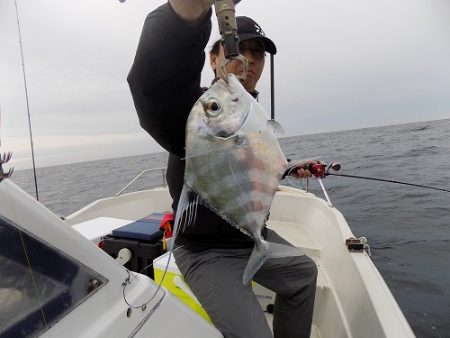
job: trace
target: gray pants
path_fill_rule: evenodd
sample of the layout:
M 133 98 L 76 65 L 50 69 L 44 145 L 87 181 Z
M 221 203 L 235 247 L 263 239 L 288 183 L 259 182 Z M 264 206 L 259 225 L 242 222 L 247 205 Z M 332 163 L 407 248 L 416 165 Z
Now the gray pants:
M 226 338 L 268 338 L 273 337 L 262 309 L 250 286 L 244 286 L 242 282 L 242 276 L 252 249 L 210 249 L 199 252 L 193 252 L 179 247 L 174 253 L 177 265 L 189 286 L 211 318 L 213 322 Z M 254 281 L 276 293 L 273 324 L 274 338 L 310 338 L 317 274 L 317 268 L 314 262 L 307 256 L 303 256 L 268 259 L 254 277 Z M 291 245 L 269 228 L 267 241 Z

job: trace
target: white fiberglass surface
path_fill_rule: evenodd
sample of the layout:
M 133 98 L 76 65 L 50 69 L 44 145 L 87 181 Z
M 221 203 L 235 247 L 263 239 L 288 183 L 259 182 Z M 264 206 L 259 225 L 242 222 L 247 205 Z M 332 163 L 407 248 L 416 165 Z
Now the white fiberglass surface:
M 0 324 L 0 336 L 6 338 L 26 337 L 39 335 L 50 327 L 88 297 L 94 291 L 106 283 L 106 279 L 75 260 L 32 235 L 15 224 L 11 221 L 0 216 Z

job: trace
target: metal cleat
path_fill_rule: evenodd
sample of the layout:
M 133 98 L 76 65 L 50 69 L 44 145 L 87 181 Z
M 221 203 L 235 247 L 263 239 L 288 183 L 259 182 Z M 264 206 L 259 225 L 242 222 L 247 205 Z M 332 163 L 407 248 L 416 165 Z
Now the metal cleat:
M 365 251 L 369 257 L 370 255 L 371 257 L 371 251 L 366 237 L 358 237 L 360 238 L 351 237 L 346 240 L 345 243 L 347 247 L 350 252 L 361 252 Z

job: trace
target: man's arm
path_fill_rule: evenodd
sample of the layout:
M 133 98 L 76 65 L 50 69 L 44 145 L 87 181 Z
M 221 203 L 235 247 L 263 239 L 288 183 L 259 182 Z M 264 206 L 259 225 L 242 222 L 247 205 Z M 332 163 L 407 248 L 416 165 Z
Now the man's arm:
M 171 0 L 149 14 L 145 21 L 133 65 L 128 76 L 128 80 L 141 126 L 164 148 L 170 152 L 182 156 L 184 151 L 185 125 L 187 117 L 193 105 L 202 92 L 200 86 L 200 77 L 205 59 L 204 49 L 209 39 L 211 29 L 210 12 L 209 7 L 199 6 L 190 7 L 185 3 L 195 3 L 191 0 Z M 207 1 L 199 0 L 194 2 L 200 4 Z

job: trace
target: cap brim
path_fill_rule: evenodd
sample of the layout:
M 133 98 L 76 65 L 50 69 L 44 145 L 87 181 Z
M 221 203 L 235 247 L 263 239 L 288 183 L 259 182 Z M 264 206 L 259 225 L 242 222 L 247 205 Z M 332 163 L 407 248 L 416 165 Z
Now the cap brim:
M 244 41 L 254 39 L 261 39 L 264 45 L 266 51 L 271 54 L 276 54 L 277 50 L 275 44 L 268 38 L 257 34 L 247 33 L 242 33 L 244 34 L 239 34 L 239 37 L 240 41 Z

